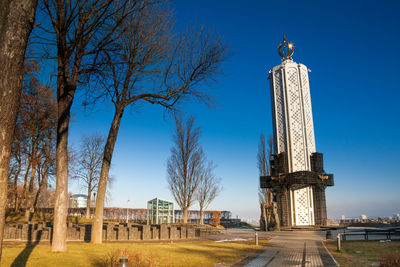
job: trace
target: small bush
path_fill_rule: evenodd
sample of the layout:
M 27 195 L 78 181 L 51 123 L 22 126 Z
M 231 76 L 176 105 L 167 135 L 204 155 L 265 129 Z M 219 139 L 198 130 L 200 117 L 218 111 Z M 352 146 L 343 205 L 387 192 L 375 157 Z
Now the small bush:
M 380 266 L 383 267 L 399 267 L 400 265 L 400 250 L 399 252 L 390 254 L 381 258 L 380 261 Z
M 99 265 L 103 267 L 120 267 L 119 258 L 128 258 L 128 267 L 153 267 L 160 266 L 161 263 L 159 255 L 152 254 L 146 257 L 139 253 L 125 249 L 118 249 L 112 252 L 111 252 L 105 257 L 104 257 Z

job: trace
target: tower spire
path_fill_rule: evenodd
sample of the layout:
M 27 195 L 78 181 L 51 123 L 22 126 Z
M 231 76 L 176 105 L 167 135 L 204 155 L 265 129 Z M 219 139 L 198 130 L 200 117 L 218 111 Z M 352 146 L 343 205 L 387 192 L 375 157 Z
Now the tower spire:
M 294 44 L 286 40 L 286 37 L 284 32 L 283 34 L 283 39 L 282 43 L 278 46 L 278 52 L 280 56 L 281 56 L 283 60 L 289 60 L 293 59 L 290 57 L 293 55 L 294 51 Z

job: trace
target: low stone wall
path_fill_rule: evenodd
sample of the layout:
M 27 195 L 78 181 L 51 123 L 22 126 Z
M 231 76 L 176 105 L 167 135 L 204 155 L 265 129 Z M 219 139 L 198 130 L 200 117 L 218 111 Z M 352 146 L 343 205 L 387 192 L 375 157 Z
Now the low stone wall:
M 168 225 L 164 224 L 160 225 L 136 225 L 129 223 L 128 224 L 124 223 L 116 224 L 107 223 L 103 225 L 103 241 L 124 241 L 157 240 L 167 240 L 190 239 L 196 238 L 196 229 L 191 227 Z M 52 236 L 52 227 L 51 223 L 40 222 L 36 223 L 9 223 L 5 225 L 4 234 L 4 241 L 21 241 L 31 243 L 43 241 L 50 241 Z M 91 224 L 77 224 L 67 223 L 67 241 L 83 241 L 90 242 L 91 234 Z M 197 236 L 201 235 L 200 232 L 197 228 Z

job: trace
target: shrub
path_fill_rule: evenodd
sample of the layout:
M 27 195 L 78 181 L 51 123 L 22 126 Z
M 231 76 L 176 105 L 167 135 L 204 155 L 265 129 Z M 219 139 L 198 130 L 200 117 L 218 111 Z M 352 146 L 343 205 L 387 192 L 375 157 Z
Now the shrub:
M 119 258 L 128 258 L 128 267 L 153 267 L 160 266 L 161 262 L 159 256 L 155 254 L 147 255 L 149 256 L 144 256 L 137 252 L 132 251 L 125 249 L 118 249 L 112 252 L 105 256 L 102 260 L 99 266 L 106 267 L 120 267 Z

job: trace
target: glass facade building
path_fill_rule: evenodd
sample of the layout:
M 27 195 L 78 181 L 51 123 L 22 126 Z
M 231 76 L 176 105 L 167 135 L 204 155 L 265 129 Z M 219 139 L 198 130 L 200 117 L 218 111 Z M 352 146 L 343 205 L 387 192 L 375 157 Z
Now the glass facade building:
M 148 213 L 147 223 L 150 224 L 167 224 L 174 223 L 174 211 L 173 202 L 168 201 L 157 198 L 154 199 L 149 201 L 148 201 L 147 205 Z
M 87 202 L 87 195 L 81 194 L 75 194 L 71 196 L 70 197 L 70 208 L 86 208 Z

